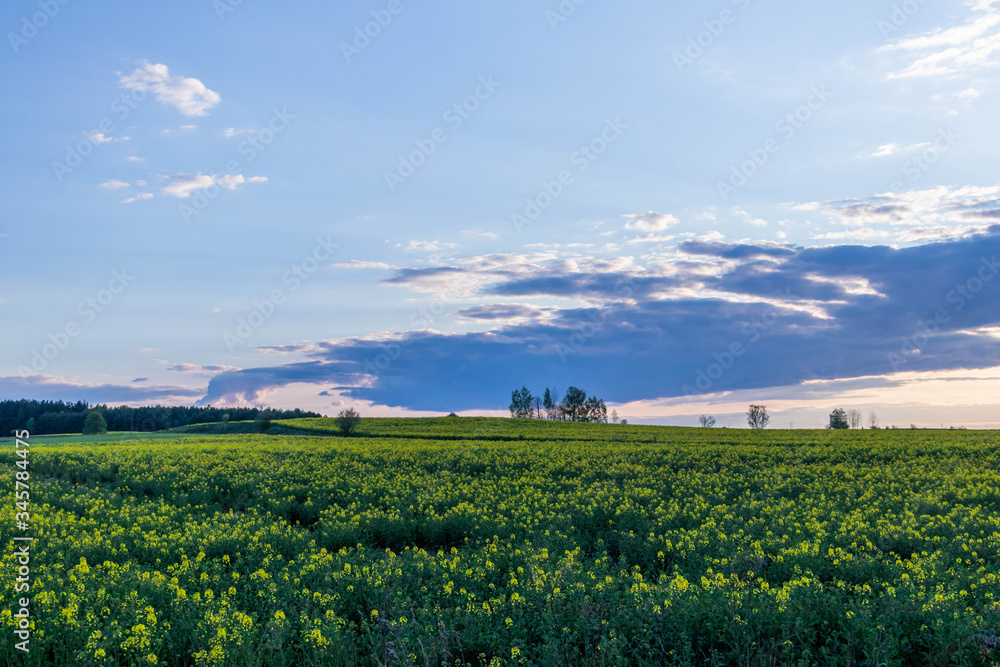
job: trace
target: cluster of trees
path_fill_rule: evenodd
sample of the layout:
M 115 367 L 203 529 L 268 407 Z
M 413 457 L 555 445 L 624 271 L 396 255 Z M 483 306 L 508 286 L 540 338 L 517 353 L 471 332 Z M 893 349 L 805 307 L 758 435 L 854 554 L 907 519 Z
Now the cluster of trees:
M 27 430 L 35 435 L 67 433 L 81 433 L 88 416 L 92 411 L 98 411 L 105 421 L 108 431 L 154 431 L 200 423 L 214 423 L 228 421 L 254 421 L 265 409 L 254 407 L 223 408 L 186 406 L 171 407 L 161 406 L 131 407 L 125 406 L 109 408 L 105 405 L 91 405 L 86 402 L 41 401 L 22 399 L 0 401 L 0 434 L 7 435 L 16 430 Z M 296 409 L 292 410 L 269 410 L 269 417 L 276 419 L 309 418 L 322 417 L 317 413 Z
M 847 411 L 837 407 L 830 415 L 828 428 L 833 429 L 854 429 L 863 428 L 862 424 L 864 417 L 861 411 L 854 409 Z M 879 421 L 875 412 L 870 412 L 868 416 L 867 422 L 869 429 L 877 429 L 879 425 Z
M 542 396 L 535 396 L 525 387 L 513 391 L 509 409 L 512 418 L 544 419 L 606 423 L 610 420 L 604 400 L 587 394 L 584 390 L 571 386 L 561 400 L 557 389 L 546 388 Z M 616 411 L 612 411 L 611 421 L 617 424 L 618 418 Z

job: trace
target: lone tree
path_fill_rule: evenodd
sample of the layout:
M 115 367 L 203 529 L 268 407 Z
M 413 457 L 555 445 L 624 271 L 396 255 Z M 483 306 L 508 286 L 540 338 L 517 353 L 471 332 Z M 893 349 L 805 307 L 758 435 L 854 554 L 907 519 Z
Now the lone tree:
M 862 423 L 863 418 L 863 414 L 860 410 L 854 409 L 848 410 L 847 417 L 849 422 L 852 429 L 856 429 L 860 428 Z
M 765 428 L 769 422 L 770 418 L 767 412 L 766 406 L 760 405 L 750 405 L 749 409 L 747 412 L 747 422 L 751 429 L 756 430 L 761 430 Z
M 837 408 L 830 414 L 829 429 L 849 429 L 850 425 L 847 415 L 843 409 Z
M 868 422 L 869 428 L 873 429 L 877 429 L 879 425 L 879 420 L 877 414 L 873 411 L 869 413 Z
M 699 422 L 702 427 L 709 428 L 713 427 L 716 423 L 714 416 L 704 415 L 704 414 L 699 417 Z
M 258 432 L 265 434 L 272 424 L 272 418 L 273 414 L 271 410 L 260 409 L 255 420 Z
M 361 421 L 361 417 L 359 413 L 352 408 L 347 408 L 341 410 L 335 420 L 335 422 L 344 437 L 348 436 L 357 428 Z
M 105 434 L 108 432 L 107 424 L 103 415 L 100 411 L 94 410 L 88 414 L 84 423 L 82 432 L 84 435 Z

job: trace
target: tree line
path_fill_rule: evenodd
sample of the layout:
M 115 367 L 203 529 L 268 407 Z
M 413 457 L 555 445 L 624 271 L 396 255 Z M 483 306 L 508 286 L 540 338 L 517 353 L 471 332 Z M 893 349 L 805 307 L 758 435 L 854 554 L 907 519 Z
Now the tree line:
M 72 433 L 81 433 L 88 415 L 96 410 L 104 417 L 109 431 L 144 431 L 149 432 L 201 423 L 213 423 L 225 421 L 253 421 L 266 409 L 259 407 L 237 407 L 227 408 L 187 406 L 152 406 L 136 407 L 122 406 L 110 408 L 105 405 L 92 405 L 83 401 L 71 402 L 22 399 L 0 401 L 0 434 L 7 435 L 16 430 L 27 430 L 33 435 Z M 272 419 L 316 418 L 323 416 L 314 412 L 295 409 L 291 410 L 267 410 Z
M 536 396 L 526 387 L 513 390 L 509 409 L 512 418 L 543 419 L 583 422 L 606 423 L 610 420 L 604 400 L 594 396 L 588 396 L 585 390 L 572 386 L 567 389 L 565 396 L 561 398 L 557 389 L 546 388 L 542 396 Z M 618 420 L 617 412 L 612 410 L 611 421 L 617 424 Z
M 830 413 L 828 429 L 853 429 L 864 428 L 863 424 L 864 416 L 862 412 L 856 409 L 846 411 L 841 408 L 837 408 Z M 879 419 L 875 412 L 870 412 L 868 416 L 867 423 L 869 429 L 877 429 L 879 426 Z

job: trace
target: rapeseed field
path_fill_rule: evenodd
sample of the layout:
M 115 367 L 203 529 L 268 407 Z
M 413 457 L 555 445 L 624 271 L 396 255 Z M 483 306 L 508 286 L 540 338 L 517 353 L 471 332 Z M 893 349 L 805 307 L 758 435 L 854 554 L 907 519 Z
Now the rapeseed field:
M 341 438 L 324 419 L 277 423 L 316 435 L 198 435 L 182 438 L 30 446 L 30 530 L 14 530 L 16 455 L 4 445 L 0 531 L 7 546 L 15 535 L 31 534 L 30 593 L 16 593 L 19 561 L 8 545 L 0 562 L 0 663 L 7 665 L 211 665 L 216 666 L 383 665 L 1000 665 L 1000 437 L 990 432 L 951 431 L 746 431 L 452 418 L 432 420 L 367 420 L 358 437 Z M 15 650 L 16 599 L 30 594 L 31 653 Z

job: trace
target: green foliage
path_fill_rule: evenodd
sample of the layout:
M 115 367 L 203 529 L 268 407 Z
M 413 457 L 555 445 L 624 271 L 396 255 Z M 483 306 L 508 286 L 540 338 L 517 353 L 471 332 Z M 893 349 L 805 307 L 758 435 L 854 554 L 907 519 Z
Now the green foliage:
M 588 421 L 587 395 L 585 391 L 575 386 L 570 386 L 567 391 L 561 405 L 561 410 L 566 420 L 573 421 Z
M 256 428 L 259 433 L 266 433 L 271 428 L 272 422 L 272 410 L 262 409 L 258 413 L 255 422 Z
M 839 429 L 841 430 L 850 428 L 850 424 L 846 413 L 842 408 L 837 408 L 831 412 L 829 420 L 829 429 Z
M 146 406 L 142 407 L 120 406 L 112 408 L 105 406 L 92 406 L 85 402 L 42 401 L 22 399 L 0 401 L 0 434 L 7 434 L 16 429 L 22 429 L 29 418 L 36 419 L 36 428 L 31 431 L 33 435 L 81 433 L 84 421 L 91 409 L 101 409 L 110 431 L 130 431 L 134 427 L 148 432 L 201 423 L 218 424 L 224 412 L 231 412 L 233 421 L 254 420 L 259 412 L 257 408 L 248 407 L 223 409 L 209 406 Z M 297 409 L 276 411 L 272 419 L 316 418 L 321 416 L 317 413 Z
M 351 433 L 357 429 L 361 422 L 361 417 L 359 413 L 351 407 L 340 411 L 335 421 L 342 434 L 346 437 L 351 435 Z
M 512 418 L 531 418 L 534 414 L 534 398 L 531 392 L 525 386 L 520 389 L 512 391 L 511 402 L 509 409 Z
M 88 414 L 83 425 L 82 432 L 83 435 L 90 435 L 103 434 L 108 432 L 107 424 L 103 415 L 100 411 L 94 410 Z
M 550 414 L 555 408 L 555 403 L 553 399 L 552 392 L 550 388 L 546 388 L 543 395 L 543 408 Z
M 31 446 L 32 652 L 18 655 L 10 641 L 0 643 L 0 664 L 41 665 L 423 665 L 993 665 L 1000 610 L 1000 437 L 991 431 L 767 431 L 679 428 L 445 417 L 425 420 L 365 419 L 363 439 L 238 435 Z M 0 569 L 0 630 L 13 638 L 16 567 L 9 550 Z M 0 450 L 0 526 L 13 526 L 15 453 Z M 318 434 L 338 432 L 334 419 L 286 421 Z
M 589 397 L 584 390 L 571 386 L 562 401 L 557 404 L 552 391 L 546 387 L 542 398 L 535 397 L 526 387 L 513 391 L 509 410 L 512 418 L 530 419 L 543 417 L 540 411 L 544 408 L 549 418 L 579 422 L 607 423 L 608 419 L 607 409 L 604 401 L 594 396 Z

